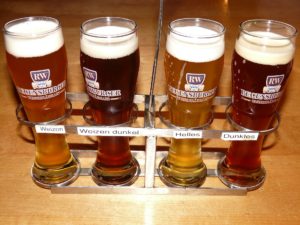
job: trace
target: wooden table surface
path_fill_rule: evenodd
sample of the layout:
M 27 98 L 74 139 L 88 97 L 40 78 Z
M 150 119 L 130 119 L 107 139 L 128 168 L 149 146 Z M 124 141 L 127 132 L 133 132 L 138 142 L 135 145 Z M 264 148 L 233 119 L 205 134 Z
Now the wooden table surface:
M 263 187 L 244 196 L 173 195 L 77 194 L 53 194 L 48 190 L 37 187 L 30 178 L 29 171 L 34 159 L 34 145 L 32 136 L 28 128 L 19 126 L 15 116 L 15 111 L 18 101 L 6 67 L 5 52 L 1 34 L 0 47 L 0 130 L 1 137 L 0 152 L 0 224 L 47 224 L 51 225 L 60 224 L 149 224 L 211 224 L 218 225 L 222 224 L 293 225 L 300 224 L 300 114 L 299 95 L 300 97 L 300 37 L 299 39 L 293 69 L 285 96 L 280 109 L 282 120 L 280 127 L 262 153 L 262 159 L 267 172 L 267 178 Z M 101 16 L 119 16 L 134 19 L 139 25 L 141 64 L 137 87 L 137 94 L 148 94 L 155 47 L 155 39 L 159 4 L 159 0 L 64 0 L 46 0 L 42 1 L 32 0 L 0 0 L 0 23 L 2 27 L 6 21 L 23 16 L 45 15 L 58 18 L 62 24 L 69 62 L 68 77 L 68 91 L 83 92 L 84 86 L 79 61 L 79 28 L 82 22 L 88 19 Z M 225 64 L 219 88 L 219 95 L 230 96 L 231 83 L 230 62 L 239 23 L 244 20 L 254 18 L 266 18 L 284 21 L 300 29 L 300 0 L 201 0 L 165 0 L 164 26 L 155 89 L 155 94 L 165 94 L 165 84 L 163 66 L 163 57 L 167 24 L 174 19 L 185 17 L 201 17 L 217 20 L 226 26 L 226 41 Z M 208 147 L 213 145 L 228 146 L 228 143 L 212 140 L 207 143 Z M 76 140 L 77 136 L 69 135 L 69 141 Z

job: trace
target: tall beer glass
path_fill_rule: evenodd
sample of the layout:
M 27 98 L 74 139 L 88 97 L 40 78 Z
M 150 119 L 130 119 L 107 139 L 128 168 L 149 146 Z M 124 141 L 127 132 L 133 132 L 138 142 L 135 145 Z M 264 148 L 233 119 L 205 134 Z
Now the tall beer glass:
M 139 67 L 139 54 L 137 30 L 137 26 L 135 22 L 129 19 L 113 17 L 105 17 L 103 18 L 97 18 L 84 22 L 81 27 L 81 52 L 80 57 L 82 72 L 86 82 L 86 87 L 90 100 L 93 118 L 96 123 L 100 125 L 113 125 L 125 123 L 129 121 L 131 112 L 133 108 L 133 101 L 138 73 Z M 97 158 L 92 170 L 92 176 L 95 182 L 100 185 L 104 184 L 113 185 L 128 185 L 134 182 L 137 177 L 139 170 L 139 165 L 130 152 L 129 141 L 128 137 L 100 137 Z
M 167 38 L 165 58 L 164 64 L 167 83 L 170 118 L 171 123 L 176 127 L 189 128 L 200 127 L 210 121 L 212 100 L 216 93 L 217 87 L 223 66 L 224 56 L 224 35 L 225 29 L 222 24 L 208 19 L 192 18 L 185 18 L 173 21 L 169 25 L 169 32 Z M 201 139 L 171 139 L 171 144 L 167 158 L 162 161 L 160 165 L 161 178 L 167 185 L 174 186 L 200 186 L 205 181 L 206 175 L 206 167 L 202 160 L 201 153 Z
M 44 122 L 53 120 L 63 116 L 65 112 L 67 59 L 61 27 L 59 21 L 53 18 L 45 17 L 28 17 L 14 20 L 5 24 L 4 29 L 4 36 L 6 51 L 7 65 L 25 110 L 27 116 L 30 122 Z M 46 188 L 53 186 L 64 185 L 70 183 L 76 179 L 79 173 L 80 167 L 78 162 L 72 155 L 66 142 L 64 135 L 56 134 L 39 134 L 34 132 L 36 147 L 35 161 L 32 170 L 32 179 L 39 185 Z
M 286 86 L 287 81 L 292 68 L 295 45 L 296 29 L 290 25 L 277 21 L 259 19 L 242 22 L 240 26 L 240 32 L 237 38 L 233 55 L 232 64 L 232 90 L 233 94 L 232 109 L 232 118 L 235 123 L 245 128 L 253 130 L 267 130 L 273 118 L 280 99 Z M 265 179 L 265 170 L 262 166 L 260 157 L 264 136 L 260 135 L 257 141 L 233 141 L 228 150 L 226 157 L 219 162 L 218 169 L 219 177 L 224 184 L 230 187 L 252 190 L 256 189 L 262 185 Z

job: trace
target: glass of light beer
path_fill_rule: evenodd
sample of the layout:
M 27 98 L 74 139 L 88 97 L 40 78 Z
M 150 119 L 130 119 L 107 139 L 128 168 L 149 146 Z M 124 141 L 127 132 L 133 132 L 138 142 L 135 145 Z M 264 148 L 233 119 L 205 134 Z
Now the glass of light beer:
M 27 17 L 14 20 L 5 24 L 4 29 L 4 36 L 6 51 L 7 65 L 29 121 L 35 123 L 51 121 L 61 117 L 65 115 L 67 58 L 61 26 L 58 20 L 48 17 Z M 34 131 L 36 151 L 34 164 L 32 168 L 32 177 L 35 183 L 42 187 L 47 188 L 64 185 L 71 183 L 78 177 L 80 169 L 79 163 L 71 154 L 67 143 L 63 134 L 39 134 Z
M 224 37 L 225 29 L 223 25 L 215 21 L 199 18 L 184 18 L 173 21 L 169 25 L 169 30 L 167 38 L 164 65 L 167 84 L 170 121 L 176 128 L 193 128 L 200 127 L 208 123 L 212 115 L 211 110 L 212 100 L 216 93 L 218 83 L 222 72 L 224 59 Z M 206 178 L 207 170 L 201 155 L 201 139 L 178 139 L 172 138 L 169 150 L 168 155 L 160 164 L 159 168 L 161 180 L 169 186 L 198 186 L 202 185 Z
M 135 22 L 126 18 L 110 17 L 102 17 L 89 20 L 84 22 L 81 27 L 81 45 L 80 62 L 86 85 L 86 89 L 89 96 L 93 119 L 96 124 L 108 126 L 116 125 L 126 123 L 130 120 L 130 116 L 133 108 L 133 101 L 139 68 L 139 54 L 137 30 L 137 26 Z M 110 137 L 99 137 L 98 152 L 96 161 L 92 169 L 92 179 L 99 185 L 128 185 L 133 183 L 136 179 L 139 173 L 139 165 L 135 158 L 131 154 L 128 137 L 108 136 Z
M 278 21 L 259 19 L 244 21 L 240 26 L 240 31 L 235 44 L 235 49 L 233 54 L 232 65 L 232 120 L 238 125 L 249 130 L 262 131 L 268 129 L 275 115 L 279 101 L 284 92 L 289 75 L 292 69 L 294 52 L 295 52 L 295 40 L 297 32 L 295 28 L 288 24 Z M 249 190 L 253 190 L 258 188 L 263 184 L 266 174 L 265 170 L 261 164 L 261 160 L 260 156 L 263 143 L 264 135 L 260 135 L 257 141 L 233 141 L 230 146 L 226 155 L 219 163 L 218 168 L 218 173 L 219 177 L 224 184 L 230 187 L 237 188 L 245 188 Z

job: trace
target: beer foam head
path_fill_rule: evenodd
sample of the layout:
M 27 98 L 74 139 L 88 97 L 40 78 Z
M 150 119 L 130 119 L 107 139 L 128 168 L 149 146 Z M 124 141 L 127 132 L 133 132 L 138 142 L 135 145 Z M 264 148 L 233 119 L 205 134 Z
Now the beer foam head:
M 10 22 L 5 25 L 5 34 L 4 32 L 5 45 L 7 52 L 17 57 L 34 57 L 43 56 L 51 53 L 57 50 L 63 46 L 64 42 L 62 32 L 59 23 L 51 20 L 45 19 L 46 20 L 39 19 L 37 20 L 19 19 L 19 23 L 18 20 Z
M 289 39 L 277 34 L 271 32 L 257 31 L 252 31 L 254 32 L 241 33 L 239 37 L 236 42 L 235 47 L 236 52 L 242 57 L 252 62 L 260 64 L 269 65 L 279 65 L 286 64 L 292 60 L 294 54 L 295 48 L 293 42 Z
M 120 58 L 129 55 L 135 51 L 138 47 L 138 38 L 135 32 L 132 32 L 131 28 L 116 26 L 102 26 L 98 27 L 85 31 L 81 36 L 81 51 L 93 58 L 110 59 Z
M 170 32 L 167 38 L 166 48 L 169 54 L 181 60 L 192 62 L 207 62 L 215 60 L 221 57 L 224 53 L 224 34 L 219 35 L 216 31 L 209 29 L 201 27 L 195 26 L 186 26 L 182 27 L 176 27 L 171 29 L 175 32 Z

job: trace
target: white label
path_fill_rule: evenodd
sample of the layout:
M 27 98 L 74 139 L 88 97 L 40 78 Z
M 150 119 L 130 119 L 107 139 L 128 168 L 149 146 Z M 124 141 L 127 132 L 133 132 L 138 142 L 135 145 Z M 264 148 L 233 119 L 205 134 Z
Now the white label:
M 59 134 L 64 134 L 66 133 L 65 128 L 63 125 L 35 125 L 35 129 L 37 133 L 42 133 Z
M 173 134 L 173 138 L 180 139 L 195 139 L 202 138 L 202 131 L 174 131 Z
M 88 136 L 129 136 L 127 137 L 134 136 L 146 136 L 145 133 L 145 129 L 141 128 L 124 128 L 120 127 L 116 128 L 112 128 L 90 127 L 77 127 L 77 132 L 79 135 Z
M 259 133 L 257 132 L 246 133 L 238 132 L 222 132 L 221 139 L 227 141 L 253 141 L 257 140 Z

